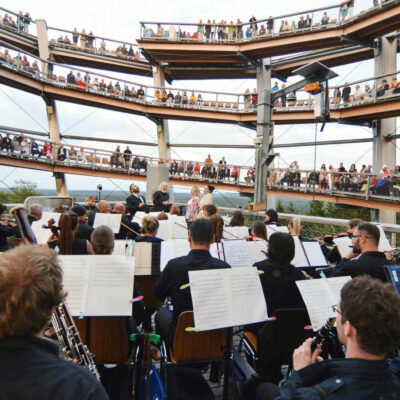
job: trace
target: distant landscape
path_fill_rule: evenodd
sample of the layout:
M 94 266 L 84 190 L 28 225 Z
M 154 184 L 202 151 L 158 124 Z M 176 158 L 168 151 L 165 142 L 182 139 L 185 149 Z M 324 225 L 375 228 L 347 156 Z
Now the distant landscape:
M 213 196 L 216 206 L 233 208 L 240 207 L 246 207 L 249 203 L 250 197 L 239 196 L 239 194 L 229 193 L 214 192 Z M 301 209 L 303 213 L 309 209 L 309 200 L 287 198 L 283 197 L 276 197 L 276 202 L 280 199 L 285 207 L 289 206 L 290 201 L 297 209 Z M 103 190 L 101 193 L 101 198 L 112 202 L 119 201 L 125 201 L 129 193 L 127 192 L 119 191 Z M 86 202 L 90 195 L 97 200 L 98 193 L 97 191 L 73 190 L 69 190 L 69 194 L 73 199 L 74 201 L 81 202 Z M 174 193 L 176 203 L 186 203 L 190 197 L 189 193 L 179 192 Z M 55 190 L 37 188 L 36 191 L 46 196 L 57 195 Z M 9 188 L 0 188 L 3 192 L 9 192 Z M 141 193 L 145 196 L 145 192 Z

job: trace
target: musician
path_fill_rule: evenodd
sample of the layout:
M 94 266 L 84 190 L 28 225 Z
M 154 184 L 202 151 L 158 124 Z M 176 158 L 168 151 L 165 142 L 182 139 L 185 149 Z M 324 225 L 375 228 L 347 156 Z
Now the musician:
M 205 219 L 201 218 L 194 221 L 191 225 L 189 239 L 191 250 L 188 255 L 170 260 L 163 271 L 154 291 L 155 295 L 162 301 L 167 297 L 171 297 L 173 308 L 173 315 L 168 309 L 159 309 L 155 317 L 156 330 L 164 339 L 169 347 L 173 348 L 174 337 L 176 325 L 180 314 L 184 311 L 193 309 L 190 291 L 190 287 L 181 291 L 180 287 L 189 282 L 188 271 L 224 268 L 230 268 L 230 265 L 223 261 L 212 257 L 209 251 L 211 243 L 214 243 L 214 237 L 213 228 L 210 222 Z
M 158 231 L 159 225 L 159 223 L 157 219 L 152 216 L 148 215 L 147 215 L 142 219 L 141 236 L 136 237 L 135 241 L 138 242 L 142 242 L 159 243 L 163 241 L 163 239 L 159 238 L 156 237 Z
M 264 222 L 260 221 L 256 221 L 252 226 L 250 230 L 250 237 L 247 237 L 248 240 L 253 240 L 258 241 L 263 240 L 268 241 L 267 232 L 266 227 Z
M 380 231 L 376 225 L 366 222 L 361 222 L 356 228 L 352 237 L 353 249 L 331 270 L 326 272 L 330 277 L 345 276 L 349 276 L 354 277 L 359 275 L 366 274 L 386 282 L 387 280 L 383 267 L 385 265 L 393 264 L 392 260 L 387 260 L 385 254 L 379 250 Z
M 212 216 L 216 214 L 218 214 L 218 207 L 213 204 L 207 204 L 203 206 L 202 210 L 203 218 L 209 219 Z
M 60 255 L 81 255 L 94 254 L 92 247 L 89 241 L 84 239 L 80 239 L 76 238 L 76 233 L 78 229 L 78 216 L 75 212 L 69 211 L 65 211 L 61 216 L 59 220 L 59 237 L 50 239 L 47 244 L 49 248 L 54 248 L 58 246 Z
M 78 216 L 78 229 L 76 232 L 75 237 L 78 239 L 84 239 L 90 241 L 91 235 L 94 229 L 90 226 L 87 224 L 86 213 L 86 208 L 81 205 L 77 204 L 73 207 L 72 207 L 71 211 L 75 212 Z
M 125 218 L 125 208 L 124 204 L 120 203 L 115 203 L 112 213 L 115 214 L 120 214 L 122 215 L 120 228 L 119 232 L 115 235 L 115 239 L 128 239 L 126 238 L 135 239 L 139 234 L 141 229 L 139 224 L 135 222 L 131 222 L 129 219 Z
M 101 213 L 108 213 L 110 209 L 110 207 L 109 203 L 105 200 L 98 201 L 97 208 L 91 211 L 88 217 L 88 222 L 87 222 L 89 226 L 93 226 L 96 213 L 98 212 Z
M 265 219 L 264 223 L 267 225 L 274 225 L 279 226 L 278 221 L 278 213 L 273 209 L 268 209 L 265 213 Z
M 167 182 L 162 182 L 159 187 L 159 190 L 154 193 L 153 197 L 154 211 L 160 211 L 169 212 L 171 205 L 169 201 L 168 184 Z
M 130 214 L 131 218 L 134 216 L 137 211 L 142 211 L 147 212 L 146 199 L 140 194 L 140 190 L 137 184 L 131 184 L 129 188 L 131 193 L 131 194 L 126 200 L 127 208 Z
M 323 253 L 329 262 L 333 263 L 337 263 L 341 261 L 341 257 L 339 252 L 336 246 L 331 250 L 327 247 L 323 239 L 319 237 L 320 238 L 315 238 L 320 244 L 321 245 L 321 249 Z M 357 226 L 362 222 L 359 218 L 354 218 L 350 220 L 349 221 L 347 225 L 347 235 L 351 237 L 354 233 Z M 340 237 L 340 233 L 339 236 L 337 237 Z
M 32 223 L 41 219 L 43 210 L 42 206 L 39 204 L 33 204 L 29 209 L 29 214 L 27 217 L 30 224 L 31 226 L 32 224 Z
M 274 399 L 278 400 L 305 399 L 387 399 L 398 398 L 400 391 L 400 360 L 396 358 L 390 366 L 386 358 L 393 347 L 397 346 L 400 335 L 400 298 L 395 291 L 393 285 L 384 283 L 366 276 L 360 276 L 350 281 L 342 288 L 340 305 L 334 306 L 337 310 L 337 318 L 336 322 L 339 339 L 346 349 L 345 359 L 332 359 L 321 361 L 318 348 L 311 355 L 311 345 L 312 339 L 308 339 L 293 353 L 293 365 L 294 369 L 281 388 L 271 384 L 260 385 L 258 400 Z
M 223 238 L 224 221 L 222 217 L 221 216 L 217 214 L 213 214 L 213 215 L 206 219 L 213 225 L 214 235 L 214 239 L 215 243 L 220 243 Z
M 2 252 L 8 250 L 9 248 L 7 237 L 10 237 L 16 235 L 18 231 L 16 224 L 12 222 L 8 221 L 8 220 L 5 216 L 6 206 L 2 204 L 0 204 L 0 251 Z
M 98 380 L 84 368 L 72 362 L 65 361 L 58 357 L 58 346 L 43 337 L 43 332 L 49 321 L 51 315 L 59 304 L 64 300 L 65 296 L 62 286 L 62 271 L 54 251 L 30 245 L 16 248 L 2 255 L 0 259 L 0 399 L 49 400 L 59 399 L 66 400 L 107 400 L 108 396 Z

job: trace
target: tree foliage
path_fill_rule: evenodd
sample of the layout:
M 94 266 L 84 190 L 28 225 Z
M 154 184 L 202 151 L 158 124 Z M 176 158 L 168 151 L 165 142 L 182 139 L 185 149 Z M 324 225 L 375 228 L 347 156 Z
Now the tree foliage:
M 38 196 L 42 193 L 36 192 L 37 184 L 28 180 L 20 180 L 15 181 L 15 185 L 10 188 L 11 192 L 0 191 L 0 203 L 23 203 L 27 197 L 34 196 Z

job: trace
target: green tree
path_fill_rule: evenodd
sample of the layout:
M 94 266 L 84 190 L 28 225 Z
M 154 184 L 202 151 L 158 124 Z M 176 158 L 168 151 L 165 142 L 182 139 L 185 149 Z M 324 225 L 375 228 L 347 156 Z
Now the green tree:
M 7 203 L 9 203 L 9 196 L 10 194 L 2 190 L 0 190 L 0 204 Z
M 295 207 L 293 201 L 290 201 L 287 208 L 287 213 L 292 214 L 299 214 L 299 210 Z
M 276 211 L 279 213 L 285 213 L 286 211 L 286 210 L 281 199 L 279 199 L 276 206 Z
M 305 214 L 312 216 L 324 216 L 324 202 L 319 201 L 315 200 L 312 200 L 310 203 L 309 211 Z
M 10 188 L 12 192 L 9 195 L 8 201 L 12 203 L 23 203 L 27 197 L 33 196 L 37 196 L 42 195 L 42 193 L 36 192 L 37 184 L 33 182 L 26 180 L 23 179 L 15 181 L 15 185 Z

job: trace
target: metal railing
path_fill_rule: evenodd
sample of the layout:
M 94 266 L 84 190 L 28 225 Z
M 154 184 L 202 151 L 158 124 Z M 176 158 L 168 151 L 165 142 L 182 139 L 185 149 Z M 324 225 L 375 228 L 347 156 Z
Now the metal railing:
M 152 40 L 222 44 L 246 42 L 286 35 L 338 27 L 343 25 L 361 16 L 365 15 L 365 11 L 354 17 L 354 1 L 350 0 L 327 7 L 318 8 L 262 19 L 254 20 L 244 23 L 238 19 L 236 23 L 224 21 L 217 22 L 213 20 L 203 21 L 201 20 L 197 23 L 175 22 L 158 22 L 140 21 L 142 40 Z M 379 1 L 377 5 L 367 11 L 372 11 L 394 1 Z M 299 17 L 297 22 L 292 18 Z
M 77 167 L 90 170 L 117 171 L 121 173 L 136 175 L 146 175 L 147 166 L 153 164 L 162 165 L 168 165 L 171 179 L 191 180 L 195 182 L 214 183 L 222 183 L 234 186 L 254 186 L 254 180 L 249 172 L 253 167 L 229 164 L 221 165 L 215 162 L 174 159 L 169 160 L 134 154 L 124 153 L 125 149 L 110 151 L 88 147 L 82 147 L 66 144 L 59 144 L 48 140 L 38 139 L 30 135 L 19 135 L 0 129 L 0 133 L 13 136 L 11 148 L 0 145 L 0 155 L 12 158 L 17 158 L 40 163 L 48 163 L 55 165 Z M 31 146 L 33 138 L 39 147 Z M 65 151 L 58 151 L 62 147 Z M 171 164 L 177 162 L 176 166 Z
M 74 51 L 99 56 L 123 59 L 130 61 L 138 61 L 143 62 L 149 65 L 148 61 L 143 56 L 139 51 L 136 43 L 132 42 L 116 40 L 95 35 L 91 32 L 81 32 L 75 31 L 52 27 L 48 27 L 48 33 L 52 36 L 49 42 L 50 47 L 55 48 L 62 48 Z
M 26 12 L 21 15 L 20 14 L 0 6 L 0 28 L 6 29 L 32 39 L 36 39 L 36 23 L 31 17 L 26 15 Z
M 122 79 L 116 80 L 115 77 L 57 63 L 44 60 L 21 51 L 10 45 L 6 45 L 7 57 L 0 61 L 6 67 L 57 87 L 114 98 L 130 102 L 155 106 L 182 109 L 190 108 L 205 111 L 216 111 L 230 113 L 255 113 L 257 104 L 257 92 L 238 93 L 218 92 L 199 90 L 189 90 L 181 88 L 165 88 L 145 85 L 131 81 Z M 381 102 L 400 95 L 400 87 L 390 89 L 390 85 L 386 90 L 381 89 L 381 81 L 385 78 L 390 81 L 400 73 L 400 71 L 390 73 L 349 83 L 350 93 L 348 97 L 343 97 L 343 90 L 345 84 L 329 88 L 330 110 L 346 107 L 356 107 L 364 104 Z M 274 112 L 284 112 L 306 110 L 310 111 L 314 109 L 314 96 L 302 90 L 295 92 L 295 97 L 288 95 L 277 100 L 274 105 Z M 360 91 L 354 88 L 362 83 L 369 86 L 369 90 Z M 31 60 L 36 62 L 38 68 L 32 69 Z M 43 74 L 39 67 L 39 62 L 47 73 Z M 23 56 L 29 62 L 30 66 L 24 65 Z
M 344 172 L 336 170 L 331 164 L 327 170 L 325 166 L 319 170 L 303 170 L 291 168 L 273 168 L 269 169 L 269 176 L 267 182 L 267 188 L 285 191 L 292 191 L 315 194 L 323 194 L 340 196 L 353 197 L 367 200 L 372 199 L 394 202 L 398 202 L 400 198 L 400 166 L 394 166 L 385 172 L 375 174 L 371 172 L 373 167 L 369 166 L 359 172 Z

